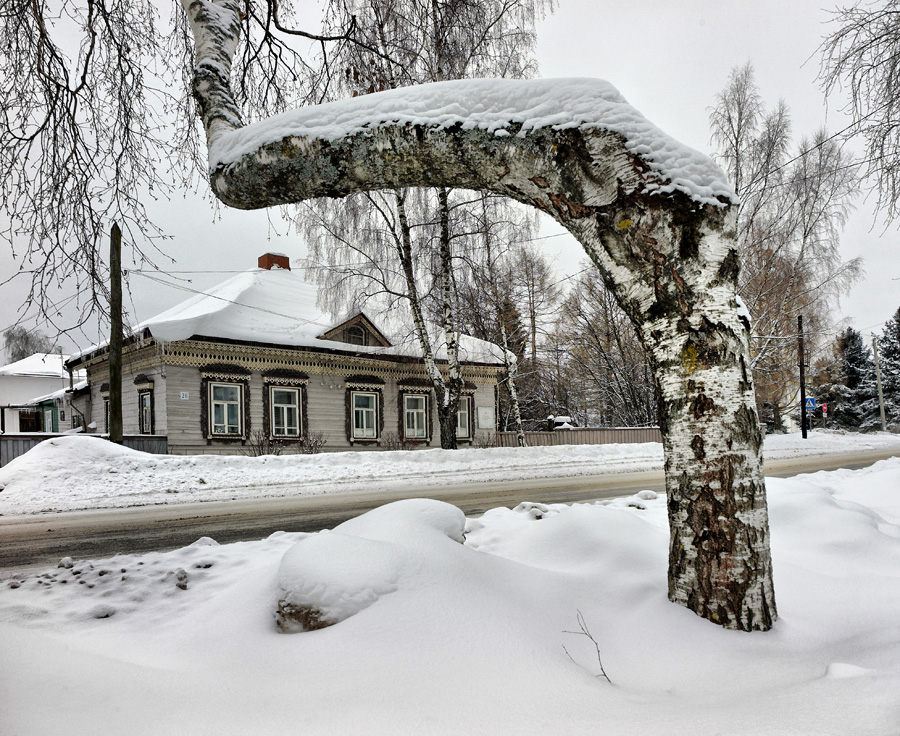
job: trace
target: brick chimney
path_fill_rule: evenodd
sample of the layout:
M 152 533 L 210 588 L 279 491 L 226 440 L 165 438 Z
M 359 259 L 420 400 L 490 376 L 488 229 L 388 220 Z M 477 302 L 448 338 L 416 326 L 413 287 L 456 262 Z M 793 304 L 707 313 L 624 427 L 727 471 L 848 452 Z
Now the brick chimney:
M 287 270 L 291 270 L 288 256 L 283 254 L 267 253 L 259 257 L 258 262 L 258 268 L 269 270 L 276 268 Z

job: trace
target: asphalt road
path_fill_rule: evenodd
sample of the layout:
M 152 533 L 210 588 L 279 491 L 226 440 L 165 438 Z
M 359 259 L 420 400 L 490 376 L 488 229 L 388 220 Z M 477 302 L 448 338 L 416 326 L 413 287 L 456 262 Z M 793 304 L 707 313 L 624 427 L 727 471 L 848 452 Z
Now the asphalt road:
M 276 531 L 314 531 L 329 528 L 370 509 L 395 500 L 425 496 L 455 504 L 468 515 L 477 515 L 496 506 L 512 507 L 521 502 L 567 503 L 617 497 L 643 490 L 665 490 L 662 471 L 644 471 L 619 474 L 483 483 L 450 483 L 425 490 L 407 483 L 382 493 L 361 492 L 327 496 L 274 498 L 58 513 L 0 518 L 0 577 L 53 564 L 66 555 L 78 559 L 110 557 L 115 554 L 177 549 L 207 535 L 221 543 L 260 539 Z M 896 453 L 882 450 L 766 461 L 766 476 L 784 477 L 820 470 L 864 467 Z

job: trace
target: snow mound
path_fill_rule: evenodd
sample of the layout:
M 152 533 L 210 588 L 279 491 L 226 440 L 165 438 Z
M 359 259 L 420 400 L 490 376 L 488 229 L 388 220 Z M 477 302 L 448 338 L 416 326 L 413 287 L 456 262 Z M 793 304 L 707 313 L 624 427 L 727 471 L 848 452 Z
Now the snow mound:
M 835 662 L 828 665 L 826 669 L 825 677 L 835 679 L 844 679 L 860 677 L 870 674 L 870 670 L 855 665 L 844 663 L 839 663 Z
M 746 736 L 897 734 L 900 674 L 900 457 L 868 468 L 767 480 L 779 619 L 772 632 L 748 634 L 720 629 L 667 600 L 666 574 L 669 541 L 665 495 L 640 494 L 609 504 L 523 504 L 516 509 L 496 508 L 469 522 L 465 545 L 458 544 L 462 516 L 453 508 L 436 502 L 408 501 L 382 507 L 321 536 L 280 531 L 261 541 L 216 545 L 210 538 L 178 550 L 86 561 L 0 582 L 0 671 L 13 674 L 0 678 L 0 732 L 28 736 L 124 733 L 135 736 L 214 732 L 223 736 L 297 731 L 298 718 L 308 733 L 443 736 L 465 730 L 466 734 L 680 736 L 724 732 Z M 307 556 L 307 574 L 337 592 L 353 572 L 369 586 L 393 580 L 396 589 L 338 625 L 305 636 L 279 637 L 271 623 L 278 570 L 290 548 L 301 549 L 329 535 L 340 558 Z M 597 642 L 578 632 L 579 613 Z M 600 656 L 613 685 L 597 677 Z
M 397 590 L 401 555 L 394 545 L 326 531 L 305 537 L 284 554 L 278 573 L 278 586 L 280 593 L 276 621 L 280 630 L 290 632 L 318 629 L 338 623 L 375 603 L 380 597 Z
M 306 535 L 283 555 L 277 577 L 279 596 L 276 618 L 277 628 L 286 633 L 318 629 L 338 623 L 369 607 L 382 597 L 397 590 L 406 571 L 415 567 L 417 555 L 431 551 L 430 544 L 437 539 L 449 539 L 462 545 L 465 517 L 458 508 L 442 502 L 423 499 L 411 499 L 388 504 L 353 519 L 329 531 Z

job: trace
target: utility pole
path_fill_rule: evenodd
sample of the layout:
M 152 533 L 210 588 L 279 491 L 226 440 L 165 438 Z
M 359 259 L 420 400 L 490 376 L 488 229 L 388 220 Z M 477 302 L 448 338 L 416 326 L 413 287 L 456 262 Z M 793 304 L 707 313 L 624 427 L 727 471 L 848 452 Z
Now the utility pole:
M 806 402 L 805 369 L 804 338 L 802 316 L 798 314 L 799 363 L 800 383 L 801 430 L 803 439 L 807 439 L 807 422 Z
M 110 331 L 109 354 L 109 440 L 121 444 L 123 437 L 122 402 L 122 348 L 123 336 L 121 266 L 121 231 L 118 224 L 114 222 L 111 229 L 110 246 Z
M 872 341 L 874 360 L 876 371 L 876 378 L 880 411 L 881 427 L 882 431 L 886 431 L 886 418 L 884 404 L 879 356 L 877 346 L 877 337 L 872 334 Z

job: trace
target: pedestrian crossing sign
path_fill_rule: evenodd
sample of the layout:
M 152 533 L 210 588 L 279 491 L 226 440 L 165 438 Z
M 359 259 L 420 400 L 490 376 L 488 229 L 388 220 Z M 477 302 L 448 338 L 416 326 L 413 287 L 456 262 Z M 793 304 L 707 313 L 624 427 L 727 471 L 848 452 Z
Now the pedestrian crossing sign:
M 808 410 L 816 410 L 816 399 L 812 397 L 807 397 L 805 400 L 805 408 Z

